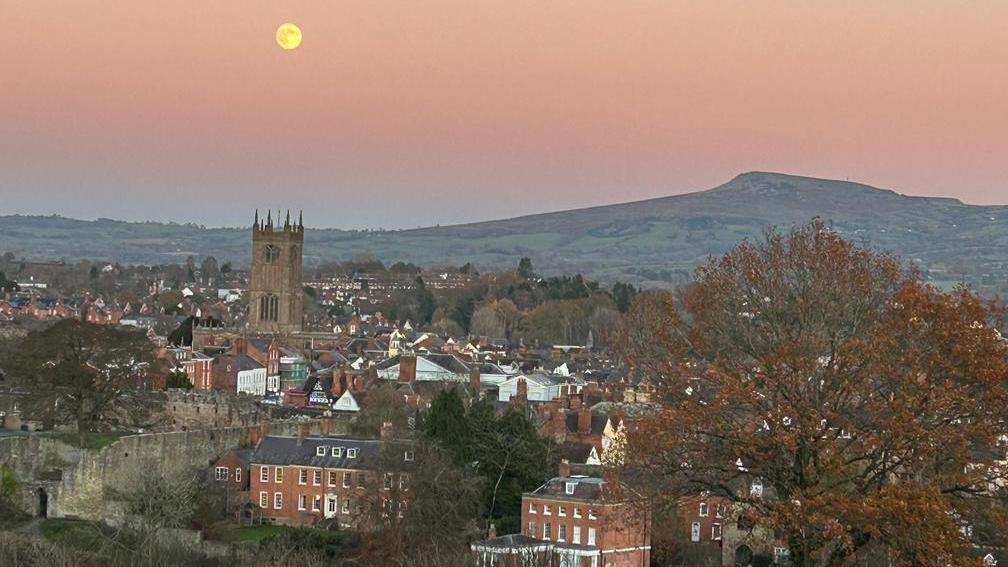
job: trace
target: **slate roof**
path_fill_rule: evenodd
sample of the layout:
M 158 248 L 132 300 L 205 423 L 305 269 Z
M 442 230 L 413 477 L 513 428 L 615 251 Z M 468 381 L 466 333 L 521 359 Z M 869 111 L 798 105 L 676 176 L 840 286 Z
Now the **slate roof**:
M 317 467 L 357 470 L 374 470 L 380 461 L 382 444 L 387 442 L 375 439 L 366 439 L 330 436 L 311 436 L 305 437 L 299 447 L 295 436 L 266 436 L 260 442 L 250 457 L 250 464 L 262 464 L 278 466 L 294 466 Z M 395 441 L 394 443 L 405 448 L 413 445 L 407 441 Z M 336 457 L 332 455 L 332 447 L 341 447 L 340 456 Z M 353 458 L 348 457 L 350 448 L 357 448 L 357 456 Z M 320 446 L 326 448 L 324 456 L 317 455 L 317 450 Z
M 605 481 L 598 477 L 576 476 L 568 477 L 555 477 L 548 481 L 537 489 L 529 494 L 533 496 L 548 497 L 554 497 L 592 501 L 603 499 L 603 488 Z M 577 483 L 573 494 L 566 494 L 566 485 L 569 481 Z
M 239 371 L 245 371 L 265 368 L 264 366 L 254 359 L 247 355 L 242 354 L 240 355 L 236 355 L 233 359 Z

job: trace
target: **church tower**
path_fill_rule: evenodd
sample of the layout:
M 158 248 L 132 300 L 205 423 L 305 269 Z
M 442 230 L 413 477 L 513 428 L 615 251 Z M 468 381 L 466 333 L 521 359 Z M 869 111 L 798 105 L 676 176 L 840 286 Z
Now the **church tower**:
M 300 215 L 296 225 L 291 223 L 289 210 L 281 227 L 279 213 L 275 227 L 271 212 L 267 213 L 266 219 L 260 219 L 257 210 L 252 230 L 252 268 L 249 299 L 248 330 L 253 333 L 274 334 L 287 334 L 299 332 L 302 327 L 303 310 L 302 259 L 304 232 L 303 223 Z

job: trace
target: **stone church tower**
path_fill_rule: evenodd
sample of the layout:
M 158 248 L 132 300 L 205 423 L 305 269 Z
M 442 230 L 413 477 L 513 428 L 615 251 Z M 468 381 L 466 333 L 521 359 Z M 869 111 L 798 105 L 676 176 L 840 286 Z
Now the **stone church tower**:
M 274 228 L 271 212 L 260 222 L 257 210 L 252 231 L 252 268 L 249 298 L 248 331 L 253 333 L 274 334 L 289 334 L 301 331 L 303 314 L 302 262 L 304 230 L 300 216 L 296 225 L 291 223 L 289 210 L 281 228 L 279 214 Z

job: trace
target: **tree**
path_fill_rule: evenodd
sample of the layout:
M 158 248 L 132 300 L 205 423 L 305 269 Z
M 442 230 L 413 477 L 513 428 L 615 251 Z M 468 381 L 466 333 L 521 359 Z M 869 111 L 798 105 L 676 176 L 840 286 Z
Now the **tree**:
M 760 243 L 745 243 L 699 268 L 681 303 L 666 295 L 640 298 L 631 311 L 631 321 L 654 327 L 631 329 L 625 341 L 627 360 L 660 386 L 665 408 L 656 417 L 643 419 L 629 439 L 623 474 L 627 480 L 669 499 L 705 492 L 732 500 L 753 525 L 786 540 L 793 565 L 848 565 L 874 557 L 892 564 L 971 565 L 969 527 L 1002 521 L 1004 472 L 997 462 L 1001 436 L 1008 434 L 1002 411 L 1008 401 L 1008 348 L 993 327 L 989 305 L 966 289 L 948 293 L 921 283 L 915 275 L 902 273 L 898 259 L 856 246 L 816 220 L 785 235 L 771 229 Z
M 208 284 L 216 280 L 220 274 L 220 270 L 218 267 L 218 263 L 215 257 L 211 255 L 204 258 L 201 264 L 201 273 L 204 280 Z
M 521 278 L 527 280 L 533 279 L 535 276 L 532 265 L 531 259 L 527 257 L 522 257 L 519 262 L 517 269 L 517 275 Z
M 27 409 L 49 423 L 75 425 L 80 435 L 81 446 L 86 445 L 86 434 L 100 429 L 147 425 L 155 402 L 138 388 L 153 357 L 152 347 L 143 332 L 123 330 L 109 326 L 101 326 L 74 320 L 63 320 L 43 330 L 30 333 L 23 339 L 11 362 L 11 374 L 31 392 L 26 403 Z
M 190 390 L 194 387 L 187 374 L 183 371 L 176 370 L 167 375 L 166 382 L 166 389 L 170 389 L 174 388 L 181 389 Z

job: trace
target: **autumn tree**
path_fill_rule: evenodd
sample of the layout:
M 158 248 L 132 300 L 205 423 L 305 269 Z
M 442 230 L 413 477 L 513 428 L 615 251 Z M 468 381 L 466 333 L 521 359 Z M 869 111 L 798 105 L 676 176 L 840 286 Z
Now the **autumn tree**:
M 81 445 L 85 446 L 87 433 L 100 430 L 147 426 L 156 402 L 139 387 L 153 355 L 152 346 L 143 332 L 123 330 L 108 326 L 101 326 L 74 320 L 63 320 L 43 330 L 30 333 L 23 339 L 9 362 L 10 374 L 31 393 L 26 402 L 26 409 L 46 423 L 74 425 L 80 435 Z
M 964 288 L 946 293 L 903 271 L 897 258 L 857 246 L 816 220 L 785 235 L 771 229 L 759 243 L 744 242 L 720 259 L 712 259 L 695 272 L 695 282 L 679 298 L 667 293 L 640 296 L 628 317 L 622 338 L 628 362 L 658 385 L 665 408 L 656 417 L 643 419 L 629 439 L 623 475 L 656 498 L 673 499 L 704 492 L 731 500 L 748 525 L 785 540 L 794 565 L 850 565 L 871 560 L 892 565 L 971 565 L 970 546 L 1000 531 L 979 526 L 1002 526 L 1004 471 L 1002 440 L 1008 431 L 1002 412 L 1008 400 L 1008 349 L 991 322 L 995 314 L 984 300 Z

